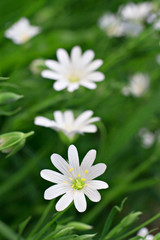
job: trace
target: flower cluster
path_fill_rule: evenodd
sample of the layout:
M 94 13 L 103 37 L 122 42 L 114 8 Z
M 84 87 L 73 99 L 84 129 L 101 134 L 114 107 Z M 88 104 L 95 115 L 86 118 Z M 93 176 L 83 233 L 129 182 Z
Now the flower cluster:
M 145 2 L 139 3 L 130 2 L 125 5 L 121 5 L 119 8 L 117 13 L 115 14 L 109 12 L 105 13 L 102 17 L 99 18 L 98 23 L 99 27 L 110 37 L 117 37 L 128 36 L 135 37 L 139 35 L 143 30 L 147 22 L 149 24 L 154 22 L 154 25 L 153 25 L 156 30 L 160 30 L 160 20 L 158 19 L 158 15 L 156 12 L 156 7 L 153 3 L 149 2 Z
M 137 236 L 143 237 L 139 240 L 153 240 L 154 238 L 154 236 L 150 234 L 149 233 L 148 229 L 145 227 L 141 229 L 140 229 L 138 233 L 137 232 Z

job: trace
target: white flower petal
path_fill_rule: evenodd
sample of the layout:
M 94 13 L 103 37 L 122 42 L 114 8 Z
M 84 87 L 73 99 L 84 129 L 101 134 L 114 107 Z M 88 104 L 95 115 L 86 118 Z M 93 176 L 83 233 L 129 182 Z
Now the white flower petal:
M 92 110 L 88 110 L 79 115 L 75 121 L 76 126 L 77 125 L 80 125 L 81 124 L 87 120 L 93 115 L 93 111 Z
M 102 163 L 98 163 L 100 164 L 97 164 L 91 167 L 89 172 L 88 175 L 88 179 L 92 179 L 96 178 L 101 175 L 105 172 L 107 166 L 105 165 L 107 164 Z
M 96 60 L 89 64 L 86 69 L 86 72 L 91 72 L 99 68 L 103 63 L 104 62 L 100 59 Z
M 46 60 L 45 63 L 46 66 L 52 70 L 57 72 L 62 73 L 63 72 L 63 68 L 61 64 L 54 60 Z
M 83 65 L 86 65 L 93 60 L 95 54 L 94 53 L 92 50 L 87 50 L 87 52 L 86 50 L 82 56 L 81 61 Z
M 79 84 L 80 83 L 71 83 L 68 87 L 68 91 L 71 92 L 75 91 L 77 88 L 78 90 Z
M 72 170 L 73 167 L 73 170 L 77 176 L 78 173 L 79 167 L 79 158 L 77 149 L 74 145 L 70 145 L 68 149 L 68 156 L 69 164 Z
M 72 111 L 68 110 L 69 111 L 65 111 L 64 114 L 64 120 L 67 126 L 72 127 L 73 127 L 74 121 L 74 116 Z
M 75 192 L 73 196 L 74 200 L 74 204 L 76 208 L 79 212 L 84 212 L 86 210 L 87 206 L 86 200 L 83 192 L 84 191 L 78 190 L 76 191 Z
M 64 119 L 63 115 L 61 111 L 56 111 L 54 112 L 54 116 L 56 123 L 60 126 L 58 127 L 62 127 L 64 124 Z
M 148 233 L 148 229 L 145 227 L 141 229 L 140 229 L 137 234 L 137 236 L 145 237 Z
M 44 194 L 44 198 L 47 200 L 50 200 L 55 198 L 63 194 L 68 190 L 66 189 L 68 188 L 64 187 L 65 186 L 61 184 L 57 184 L 53 186 L 52 186 L 47 189 L 46 190 Z
M 89 187 L 89 186 L 85 188 L 84 191 L 85 195 L 92 201 L 95 202 L 99 202 L 101 200 L 101 196 L 97 190 Z
M 87 75 L 87 78 L 89 81 L 93 81 L 98 82 L 103 81 L 105 79 L 105 75 L 103 73 L 96 71 L 98 72 L 93 72 Z
M 93 133 L 97 131 L 97 127 L 94 125 L 88 125 L 81 128 L 81 130 L 82 132 Z
M 35 125 L 39 125 L 40 126 L 53 128 L 57 126 L 58 125 L 54 122 L 56 121 L 50 120 L 47 118 L 40 116 L 39 116 L 35 118 L 34 123 Z
M 73 195 L 70 191 L 68 192 L 62 196 L 58 202 L 57 202 L 56 206 L 56 210 L 58 211 L 62 211 L 70 205 L 73 200 Z
M 85 123 L 88 124 L 102 120 L 98 117 L 95 117 L 90 119 Z
M 70 66 L 70 61 L 69 56 L 66 50 L 64 49 L 58 49 L 57 52 L 57 57 L 60 63 L 66 67 Z
M 81 85 L 89 89 L 95 89 L 97 86 L 94 82 L 84 81 L 80 83 Z
M 83 159 L 81 164 L 81 168 L 84 170 L 87 170 L 91 167 L 95 160 L 96 156 L 96 150 L 92 149 L 93 150 L 88 151 L 84 158 Z
M 70 177 L 69 169 L 70 169 L 69 165 L 60 155 L 56 154 L 52 154 L 51 156 L 51 160 L 54 166 L 61 172 L 65 175 Z
M 146 240 L 154 240 L 154 236 L 149 234 L 146 238 Z
M 71 53 L 71 60 L 73 65 L 76 65 L 79 61 L 81 56 L 81 52 L 82 52 L 80 47 L 78 46 L 76 46 L 72 48 Z
M 62 77 L 59 73 L 56 73 L 50 70 L 43 70 L 41 73 L 41 75 L 42 77 L 54 80 L 58 80 L 63 78 Z
M 107 183 L 103 181 L 97 180 L 93 180 L 89 182 L 89 186 L 96 189 L 107 189 L 109 187 Z
M 60 91 L 64 89 L 68 86 L 68 83 L 64 81 L 59 81 L 61 80 L 57 81 L 53 84 L 53 88 L 57 91 Z
M 40 174 L 42 178 L 48 181 L 55 183 L 61 183 L 65 181 L 66 179 L 67 178 L 63 175 L 57 172 L 51 170 L 45 169 L 41 171 Z

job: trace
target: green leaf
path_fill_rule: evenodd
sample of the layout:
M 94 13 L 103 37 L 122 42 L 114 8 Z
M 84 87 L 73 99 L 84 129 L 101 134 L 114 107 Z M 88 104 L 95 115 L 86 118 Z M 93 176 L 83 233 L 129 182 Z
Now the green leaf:
M 128 216 L 124 217 L 119 224 L 112 229 L 105 237 L 104 239 L 112 239 L 112 237 L 116 237 L 117 235 L 117 237 L 123 232 L 127 229 L 126 228 L 136 221 L 138 218 L 140 214 L 141 216 L 141 212 L 131 212 Z
M 3 92 L 5 93 L 0 93 L 0 105 L 4 105 L 8 104 L 12 102 L 14 102 L 24 97 L 22 96 L 24 95 L 20 95 L 10 92 Z
M 110 228 L 115 216 L 118 210 L 118 212 L 121 212 L 122 211 L 125 201 L 126 203 L 127 198 L 124 198 L 122 202 L 121 203 L 120 207 L 116 206 L 113 207 L 109 214 L 109 216 L 108 216 L 103 229 L 102 233 L 100 237 L 100 239 L 103 239 L 105 235 L 106 235 Z
M 31 216 L 28 217 L 28 218 L 19 225 L 19 235 L 20 237 L 23 232 L 25 228 L 31 219 Z
M 155 235 L 153 240 L 160 240 L 160 233 L 159 233 Z
M 15 114 L 21 110 L 21 107 L 20 107 L 16 109 L 11 111 L 4 110 L 0 110 L 0 117 L 1 115 L 4 116 L 10 116 Z

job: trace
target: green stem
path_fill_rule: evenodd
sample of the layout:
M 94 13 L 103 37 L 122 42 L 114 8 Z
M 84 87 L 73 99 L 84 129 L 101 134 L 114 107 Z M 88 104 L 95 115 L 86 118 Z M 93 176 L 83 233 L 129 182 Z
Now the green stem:
M 50 201 L 50 202 L 47 206 L 39 220 L 33 229 L 28 236 L 28 238 L 32 237 L 38 230 L 39 229 L 46 218 L 49 212 L 53 206 L 54 202 L 54 200 Z
M 52 221 L 51 221 L 47 224 L 45 226 L 35 237 L 34 240 L 39 240 L 43 234 L 47 231 L 52 224 L 66 212 L 72 205 L 71 203 L 70 206 L 61 212 L 60 212 L 54 217 Z
M 160 213 L 157 214 L 149 220 L 148 220 L 136 228 L 130 231 L 117 239 L 118 240 L 124 239 L 129 236 L 136 232 L 147 225 L 154 221 L 158 218 L 160 218 Z

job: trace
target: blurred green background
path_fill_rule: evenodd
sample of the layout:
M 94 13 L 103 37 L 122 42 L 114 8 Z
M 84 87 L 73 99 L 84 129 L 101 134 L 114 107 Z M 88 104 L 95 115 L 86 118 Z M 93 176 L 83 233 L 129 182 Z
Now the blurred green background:
M 116 12 L 119 6 L 130 1 L 108 0 L 50 0 L 25 1 L 19 0 L 6 0 L 0 2 L 0 42 L 1 46 L 0 61 L 0 76 L 11 78 L 6 81 L 12 84 L 6 89 L 19 93 L 25 97 L 11 106 L 16 107 L 20 106 L 21 110 L 16 114 L 10 117 L 0 117 L 0 134 L 12 131 L 19 131 L 28 132 L 34 130 L 35 134 L 29 139 L 23 149 L 15 155 L 7 159 L 4 154 L 0 154 L 0 218 L 6 223 L 14 228 L 28 216 L 33 216 L 30 226 L 36 221 L 44 210 L 48 202 L 43 199 L 43 190 L 52 185 L 40 177 L 40 169 L 53 169 L 50 159 L 51 153 L 57 153 L 67 158 L 67 146 L 60 139 L 58 133 L 50 129 L 34 126 L 34 118 L 39 115 L 45 116 L 51 119 L 53 111 L 70 109 L 74 111 L 77 115 L 83 111 L 90 109 L 94 111 L 94 115 L 101 117 L 101 122 L 97 123 L 99 129 L 97 133 L 81 135 L 75 143 L 78 149 L 81 161 L 88 150 L 97 149 L 96 163 L 104 161 L 109 167 L 101 179 L 109 183 L 110 189 L 101 191 L 102 199 L 99 203 L 88 202 L 88 208 L 86 212 L 80 215 L 73 207 L 69 212 L 74 219 L 92 224 L 95 231 L 100 231 L 111 208 L 116 204 L 120 204 L 124 197 L 128 197 L 124 210 L 120 217 L 132 211 L 142 211 L 143 215 L 140 219 L 140 223 L 160 211 L 160 155 L 157 150 L 159 147 L 156 142 L 150 149 L 144 149 L 136 135 L 141 127 L 146 127 L 152 131 L 160 130 L 160 67 L 156 61 L 156 57 L 160 50 L 160 33 L 153 30 L 152 26 L 148 26 L 137 38 L 109 38 L 97 25 L 98 20 L 106 11 Z M 77 91 L 70 93 L 65 90 L 57 93 L 52 87 L 53 81 L 43 78 L 38 74 L 33 74 L 30 69 L 31 62 L 37 58 L 50 59 L 56 59 L 56 50 L 63 47 L 69 52 L 74 45 L 80 45 L 84 51 L 88 49 L 94 50 L 96 59 L 103 59 L 104 63 L 100 69 L 105 74 L 106 78 L 103 82 L 98 83 L 96 90 L 90 90 L 80 87 Z M 4 31 L 22 17 L 27 17 L 33 25 L 39 26 L 43 29 L 41 33 L 23 45 L 15 45 L 11 40 L 4 38 Z M 128 77 L 137 72 L 149 73 L 150 81 L 150 86 L 146 94 L 138 99 L 131 96 L 126 97 L 121 94 L 122 87 L 128 84 Z M 159 222 L 154 222 L 151 228 L 160 227 Z

